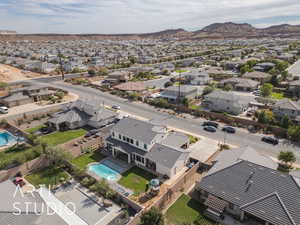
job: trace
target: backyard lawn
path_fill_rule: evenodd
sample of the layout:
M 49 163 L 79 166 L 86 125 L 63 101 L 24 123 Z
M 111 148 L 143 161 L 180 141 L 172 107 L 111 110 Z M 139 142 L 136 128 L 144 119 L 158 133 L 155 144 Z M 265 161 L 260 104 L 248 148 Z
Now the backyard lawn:
M 210 221 L 203 217 L 202 213 L 204 209 L 200 204 L 199 202 L 193 199 L 187 195 L 183 194 L 167 211 L 166 214 L 167 224 L 170 225 L 175 225 L 190 224 L 194 222 L 196 220 L 201 222 L 198 224 L 209 225 L 214 225 L 215 223 Z
M 119 184 L 134 191 L 135 196 L 136 195 L 140 193 L 143 193 L 147 191 L 147 185 L 151 179 L 155 178 L 155 175 L 152 174 L 138 167 L 133 167 L 121 175 L 123 176 L 122 177 L 118 182 Z
M 72 163 L 81 169 L 86 169 L 86 166 L 91 163 L 96 162 L 98 162 L 102 160 L 105 156 L 100 153 L 99 151 L 94 151 L 96 152 L 87 153 L 76 158 L 72 160 Z
M 50 146 L 54 146 L 65 143 L 73 139 L 75 139 L 86 134 L 87 132 L 86 130 L 82 129 L 77 129 L 77 130 L 59 131 L 46 135 L 39 137 L 39 139 L 40 141 L 45 142 Z
M 28 133 L 33 133 L 39 130 L 46 125 L 41 124 L 43 125 L 41 125 L 27 129 L 24 131 Z
M 58 168 L 56 168 L 48 167 L 34 173 L 30 174 L 25 177 L 26 180 L 32 184 L 37 187 L 42 184 L 46 185 L 46 187 L 55 185 L 59 183 L 61 178 L 64 178 L 65 180 L 69 179 L 69 175 L 64 171 L 62 169 Z
M 181 70 L 177 70 L 174 72 L 180 73 L 189 72 L 187 70 L 179 69 Z
M 4 151 L 0 152 L 0 159 L 1 157 L 0 164 L 0 169 L 4 169 L 7 166 L 13 164 L 11 163 L 21 164 L 25 162 L 29 161 L 39 156 L 41 152 L 41 147 L 39 146 L 32 147 L 28 147 L 25 145 L 15 145 L 17 146 L 13 146 Z

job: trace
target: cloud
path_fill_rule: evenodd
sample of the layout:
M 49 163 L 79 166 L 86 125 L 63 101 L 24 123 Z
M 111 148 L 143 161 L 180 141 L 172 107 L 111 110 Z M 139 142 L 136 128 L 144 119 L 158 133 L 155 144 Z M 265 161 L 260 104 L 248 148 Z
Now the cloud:
M 144 0 L 0 0 L 0 29 L 12 29 L 22 33 L 43 32 L 72 33 L 126 33 L 149 32 L 172 28 L 182 28 L 194 30 L 200 29 L 210 23 L 231 21 L 236 22 L 249 22 L 260 27 L 273 24 L 288 23 L 296 24 L 299 20 L 300 0 L 253 0 L 249 1 L 239 0 Z

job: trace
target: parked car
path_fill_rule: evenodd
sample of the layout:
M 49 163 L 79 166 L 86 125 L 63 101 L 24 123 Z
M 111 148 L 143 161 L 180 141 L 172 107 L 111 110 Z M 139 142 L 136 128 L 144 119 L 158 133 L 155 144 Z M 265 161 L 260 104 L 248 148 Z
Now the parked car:
M 55 130 L 49 127 L 42 127 L 40 130 L 41 133 L 44 134 L 48 134 L 54 131 Z
M 232 127 L 228 126 L 224 126 L 222 129 L 222 131 L 229 133 L 235 133 L 236 131 L 236 129 Z
M 84 137 L 90 137 L 98 133 L 100 131 L 98 129 L 94 129 L 89 131 L 88 132 Z
M 1 106 L 0 109 L 0 113 L 3 114 L 7 114 L 8 112 L 8 108 L 5 106 Z
M 202 126 L 211 126 L 217 128 L 218 128 L 219 124 L 215 122 L 211 121 L 206 121 L 204 122 L 203 122 Z
M 273 137 L 267 136 L 263 136 L 261 140 L 264 142 L 271 144 L 276 145 L 279 143 L 278 139 L 277 139 Z
M 204 126 L 204 130 L 208 131 L 209 132 L 215 132 L 218 130 L 213 126 Z
M 17 186 L 23 187 L 26 183 L 24 181 L 22 177 L 16 177 L 13 179 L 13 183 Z
M 112 108 L 113 109 L 120 110 L 121 108 L 121 107 L 117 105 L 113 105 Z

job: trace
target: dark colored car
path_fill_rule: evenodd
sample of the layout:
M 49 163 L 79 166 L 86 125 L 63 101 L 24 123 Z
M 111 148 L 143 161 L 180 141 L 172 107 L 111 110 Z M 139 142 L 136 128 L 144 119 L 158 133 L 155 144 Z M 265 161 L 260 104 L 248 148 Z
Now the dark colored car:
M 217 128 L 218 128 L 219 124 L 215 122 L 211 121 L 205 121 L 205 123 L 204 121 L 202 125 L 205 126 L 211 126 Z
M 229 133 L 235 133 L 236 131 L 236 129 L 232 127 L 228 126 L 226 126 L 222 128 L 222 131 Z
M 277 145 L 279 142 L 276 138 L 268 136 L 264 136 L 266 137 L 262 137 L 261 141 L 262 139 L 262 141 L 270 144 Z
M 204 126 L 204 130 L 208 131 L 209 132 L 215 132 L 218 130 L 214 127 L 212 126 Z
M 55 130 L 49 127 L 42 127 L 40 130 L 41 133 L 44 134 L 48 134 L 54 131 Z

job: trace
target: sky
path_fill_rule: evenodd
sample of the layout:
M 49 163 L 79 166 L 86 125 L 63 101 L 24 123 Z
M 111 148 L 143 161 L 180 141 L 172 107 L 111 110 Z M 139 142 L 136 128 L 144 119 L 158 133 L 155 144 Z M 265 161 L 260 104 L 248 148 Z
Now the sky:
M 161 31 L 161 30 L 182 28 L 191 31 L 199 30 L 212 23 L 221 22 L 226 22 L 249 23 L 257 27 L 263 27 L 285 23 L 294 24 L 300 24 L 300 0 L 0 0 L 0 29 L 14 30 L 20 33 L 97 33 L 106 34 L 129 33 L 141 33 Z

